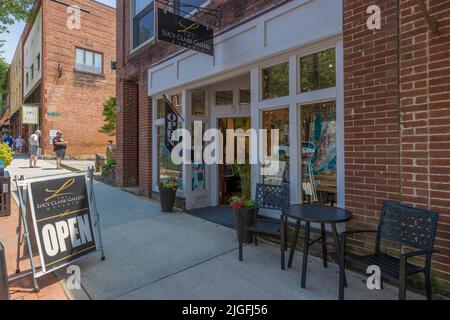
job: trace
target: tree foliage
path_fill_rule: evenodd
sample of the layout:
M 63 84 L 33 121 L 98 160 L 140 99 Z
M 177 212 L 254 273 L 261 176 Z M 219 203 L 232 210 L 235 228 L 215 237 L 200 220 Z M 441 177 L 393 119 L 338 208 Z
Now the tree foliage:
M 14 24 L 15 21 L 21 21 L 26 20 L 30 17 L 30 13 L 34 0 L 0 0 L 0 33 L 7 32 L 7 26 Z
M 107 135 L 113 136 L 115 135 L 116 121 L 116 99 L 115 97 L 111 97 L 103 103 L 103 110 L 102 114 L 104 118 L 105 124 L 101 127 L 99 131 L 102 133 L 109 134 Z
M 8 64 L 5 62 L 4 58 L 0 57 L 0 97 L 5 94 L 7 93 L 7 89 L 6 85 L 7 79 Z M 3 101 L 4 100 L 0 99 L 0 109 L 3 108 Z

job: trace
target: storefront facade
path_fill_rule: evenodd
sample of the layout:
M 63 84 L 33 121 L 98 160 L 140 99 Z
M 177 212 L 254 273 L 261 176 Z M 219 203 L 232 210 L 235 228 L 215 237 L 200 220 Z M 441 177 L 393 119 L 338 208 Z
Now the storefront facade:
M 177 195 L 185 201 L 185 209 L 192 209 L 226 204 L 229 197 L 240 192 L 233 167 L 218 164 L 206 166 L 199 163 L 175 166 L 165 145 L 163 94 L 168 96 L 184 120 L 178 126 L 192 131 L 194 121 L 202 121 L 205 129 L 280 129 L 280 142 L 277 148 L 283 160 L 279 172 L 273 176 L 260 176 L 260 165 L 251 166 L 251 183 L 290 184 L 291 202 L 297 204 L 316 196 L 324 203 L 350 209 L 355 216 L 349 227 L 375 228 L 377 224 L 382 201 L 390 199 L 440 212 L 441 216 L 436 247 L 449 253 L 449 204 L 446 195 L 450 185 L 450 173 L 448 169 L 448 136 L 443 133 L 447 129 L 449 97 L 441 84 L 450 68 L 448 61 L 443 59 L 445 45 L 449 44 L 444 22 L 441 33 L 432 34 L 418 8 L 405 1 L 380 1 L 382 30 L 369 30 L 367 7 L 354 1 L 316 0 L 268 1 L 230 1 L 207 2 L 221 13 L 222 28 L 214 33 L 214 57 L 159 42 L 152 37 L 136 46 L 128 35 L 131 21 L 138 22 L 132 12 L 133 3 L 118 8 L 118 26 L 125 25 L 124 30 L 118 30 L 118 183 L 123 186 L 139 186 L 142 195 L 151 197 L 158 194 L 158 184 L 168 178 L 176 178 L 182 186 Z M 438 286 L 442 292 L 447 292 L 450 271 L 448 255 L 438 254 L 434 265 Z M 354 238 L 349 244 L 354 251 L 366 250 L 369 246 L 365 240 Z M 429 10 L 439 18 L 448 13 L 448 8 L 431 4 Z M 422 41 L 422 52 L 409 46 L 410 41 Z M 423 52 L 428 52 L 430 61 L 423 61 Z M 412 32 L 411 21 L 421 27 Z M 396 252 L 404 248 L 391 247 Z

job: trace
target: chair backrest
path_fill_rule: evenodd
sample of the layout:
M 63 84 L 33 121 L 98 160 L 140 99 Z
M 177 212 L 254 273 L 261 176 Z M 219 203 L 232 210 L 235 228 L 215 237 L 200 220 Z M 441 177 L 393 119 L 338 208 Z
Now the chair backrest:
M 266 209 L 279 210 L 281 211 L 285 209 L 289 206 L 289 185 L 287 184 L 277 185 L 257 184 L 256 190 L 255 203 L 255 207 L 261 209 Z
M 390 201 L 386 201 L 383 206 L 379 227 L 380 237 L 389 240 L 398 242 L 402 244 L 423 250 L 431 251 L 433 248 L 439 214 L 436 212 L 415 208 L 403 205 L 397 202 Z

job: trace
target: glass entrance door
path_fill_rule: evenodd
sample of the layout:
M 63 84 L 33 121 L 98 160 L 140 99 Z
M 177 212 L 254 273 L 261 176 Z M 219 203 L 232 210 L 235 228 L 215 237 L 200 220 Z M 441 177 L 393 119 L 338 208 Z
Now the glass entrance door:
M 229 164 L 224 164 L 219 166 L 219 203 L 222 205 L 228 205 L 231 197 L 236 196 L 242 196 L 241 178 L 237 172 L 236 166 Z M 228 129 L 232 129 L 236 130 L 241 129 L 245 132 L 251 128 L 251 118 L 225 118 L 218 120 L 219 124 L 219 128 L 222 132 L 224 144 L 223 155 L 224 163 L 227 155 L 226 150 L 227 141 L 226 134 Z M 246 165 L 242 165 L 244 170 L 250 170 L 248 154 L 249 150 L 249 143 L 247 139 L 246 146 Z M 236 145 L 235 148 L 235 160 L 237 156 L 236 153 Z

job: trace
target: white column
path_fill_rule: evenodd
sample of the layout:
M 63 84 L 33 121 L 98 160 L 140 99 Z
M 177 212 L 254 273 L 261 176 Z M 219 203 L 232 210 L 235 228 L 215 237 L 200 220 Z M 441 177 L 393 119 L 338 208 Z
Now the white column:
M 186 209 L 192 209 L 192 165 L 188 164 L 183 164 L 183 194 L 186 200 Z M 191 98 L 191 90 L 182 90 L 182 115 L 184 119 L 183 125 L 183 129 L 190 131 L 192 130 L 191 119 L 191 108 L 190 104 Z
M 158 187 L 158 148 L 159 150 L 158 141 L 158 129 L 156 125 L 157 115 L 157 98 L 152 98 L 152 132 L 153 132 L 152 137 L 152 175 L 153 185 L 152 187 L 154 192 L 159 192 Z
M 251 101 L 250 109 L 251 117 L 251 127 L 257 131 L 261 128 L 260 113 L 258 109 L 258 105 L 260 100 L 260 87 L 261 89 L 260 80 L 260 75 L 259 68 L 256 67 L 251 70 L 250 77 Z M 256 184 L 261 181 L 259 160 L 257 165 L 252 165 L 251 173 L 251 177 L 252 183 L 251 182 L 252 190 L 252 195 L 255 195 L 256 189 Z M 252 151 L 258 153 L 258 149 L 256 146 L 256 150 Z M 253 145 L 257 146 L 257 143 L 253 143 Z
M 289 166 L 290 164 L 290 200 L 292 204 L 296 204 L 300 203 L 301 179 L 299 161 L 301 157 L 299 146 L 301 141 L 300 136 L 299 106 L 294 102 L 289 105 L 289 136 L 290 158 Z M 297 57 L 292 55 L 289 59 L 289 87 L 290 95 L 294 101 L 297 94 Z
M 343 62 L 343 44 L 341 39 L 336 45 L 336 89 L 337 93 L 336 106 L 336 129 L 337 169 L 337 203 L 338 207 L 345 208 L 345 156 L 344 133 L 344 82 L 343 69 L 344 71 Z

